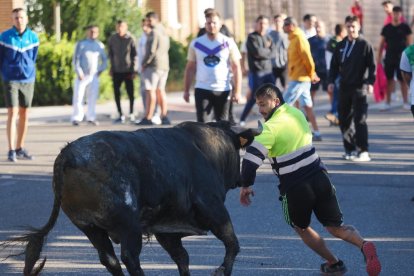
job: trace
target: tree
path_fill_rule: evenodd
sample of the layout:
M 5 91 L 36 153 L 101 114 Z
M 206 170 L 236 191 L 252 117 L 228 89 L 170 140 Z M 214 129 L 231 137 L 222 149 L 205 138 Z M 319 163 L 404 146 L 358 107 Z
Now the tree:
M 131 32 L 136 35 L 140 32 L 142 14 L 137 5 L 129 1 L 121 0 L 27 0 L 28 14 L 32 27 L 42 30 L 49 36 L 54 35 L 54 21 L 53 16 L 54 6 L 58 1 L 61 6 L 61 32 L 67 34 L 68 38 L 77 40 L 84 37 L 84 27 L 91 24 L 95 24 L 99 26 L 101 30 L 100 39 L 105 42 L 109 35 L 114 32 L 116 21 L 120 19 L 127 21 Z

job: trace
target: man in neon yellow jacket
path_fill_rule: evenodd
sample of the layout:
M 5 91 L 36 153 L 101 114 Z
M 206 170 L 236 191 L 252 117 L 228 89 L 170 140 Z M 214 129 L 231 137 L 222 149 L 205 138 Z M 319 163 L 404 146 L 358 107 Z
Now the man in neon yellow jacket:
M 298 234 L 306 245 L 327 261 L 321 267 L 321 273 L 345 272 L 346 268 L 343 262 L 327 248 L 323 239 L 310 226 L 312 212 L 314 212 L 317 218 L 329 233 L 360 248 L 366 260 L 366 270 L 370 276 L 379 275 L 382 268 L 376 253 L 375 244 L 364 240 L 353 226 L 343 224 L 343 219 L 337 199 L 335 188 L 331 182 L 325 166 L 317 154 L 312 143 L 312 135 L 305 117 L 301 111 L 285 103 L 280 90 L 272 84 L 265 84 L 256 91 L 256 103 L 265 121 L 262 133 L 255 137 L 254 141 L 247 149 L 243 159 L 241 172 L 242 180 L 242 187 L 240 191 L 240 201 L 242 205 L 247 206 L 251 203 L 250 195 L 255 195 L 250 186 L 254 184 L 257 170 L 265 158 L 269 158 L 274 173 L 279 177 L 280 183 L 279 188 L 285 220 Z

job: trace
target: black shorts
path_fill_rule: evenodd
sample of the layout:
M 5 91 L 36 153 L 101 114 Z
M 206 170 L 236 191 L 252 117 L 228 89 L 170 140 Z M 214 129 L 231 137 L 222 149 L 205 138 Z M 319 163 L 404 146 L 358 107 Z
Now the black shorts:
M 400 81 L 402 81 L 402 76 L 400 68 L 400 59 L 385 59 L 384 62 L 384 70 L 387 80 L 391 80 L 394 79 L 395 74 L 397 78 Z
M 3 87 L 4 85 L 5 97 L 5 104 L 7 108 L 16 107 L 20 107 L 27 108 L 31 107 L 34 91 L 34 83 L 9 82 L 4 82 Z
M 306 180 L 289 190 L 286 195 L 281 195 L 282 206 L 286 222 L 293 227 L 296 226 L 302 229 L 306 228 L 310 225 L 312 212 L 314 212 L 316 217 L 323 226 L 340 226 L 343 222 L 343 218 L 336 196 L 336 191 L 329 178 L 326 171 L 321 171 L 316 173 Z

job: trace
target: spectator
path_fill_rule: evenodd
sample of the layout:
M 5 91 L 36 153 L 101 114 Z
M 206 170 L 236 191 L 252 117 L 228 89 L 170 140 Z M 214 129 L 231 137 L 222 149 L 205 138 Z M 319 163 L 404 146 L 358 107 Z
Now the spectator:
M 272 69 L 273 75 L 275 79 L 275 84 L 279 79 L 281 86 L 282 90 L 284 90 L 286 86 L 286 80 L 285 76 L 287 63 L 287 50 L 289 42 L 288 43 L 288 38 L 286 34 L 283 30 L 283 23 L 286 16 L 278 14 L 280 15 L 275 15 L 273 19 L 274 23 L 275 29 L 270 31 L 269 34 L 273 41 L 275 51 L 274 49 L 272 60 Z
M 255 99 L 254 92 L 259 86 L 265 83 L 275 83 L 272 71 L 272 66 L 271 59 L 274 51 L 272 39 L 269 35 L 266 34 L 269 24 L 269 19 L 265 16 L 259 15 L 256 20 L 255 31 L 249 34 L 246 42 L 249 73 L 249 79 L 251 82 L 251 90 L 250 97 L 248 98 L 240 118 L 240 125 L 244 126 L 247 117 L 255 103 Z
M 135 77 L 135 73 L 137 69 L 135 64 L 136 60 L 137 50 L 136 52 L 135 40 L 128 31 L 128 23 L 122 20 L 118 20 L 116 27 L 116 33 L 109 38 L 108 49 L 108 54 L 111 64 L 110 75 L 112 76 L 115 101 L 119 117 L 113 123 L 125 123 L 125 117 L 122 112 L 121 103 L 121 94 L 120 87 L 124 81 L 129 100 L 129 119 L 132 123 L 135 119 L 134 110 L 134 89 L 133 80 Z
M 321 141 L 322 137 L 319 131 L 315 116 L 313 110 L 313 104 L 310 91 L 312 81 L 313 82 L 318 82 L 319 78 L 315 71 L 315 65 L 310 50 L 310 46 L 308 41 L 298 26 L 296 20 L 291 17 L 287 17 L 284 21 L 284 30 L 288 35 L 290 43 L 288 49 L 288 76 L 290 80 L 288 87 L 284 94 L 284 99 L 289 105 L 293 105 L 299 99 L 300 106 L 304 108 L 306 114 L 313 128 L 313 137 L 314 141 Z
M 73 102 L 72 100 L 73 110 L 71 119 L 73 126 L 78 126 L 84 117 L 83 104 L 83 100 L 86 92 L 88 107 L 86 117 L 88 124 L 97 125 L 99 124 L 96 118 L 96 111 L 95 113 L 96 102 L 99 95 L 99 75 L 107 68 L 107 57 L 105 52 L 103 43 L 98 40 L 99 32 L 99 27 L 95 25 L 91 25 L 86 28 L 87 32 L 87 38 L 78 42 L 76 45 L 73 57 L 73 65 L 76 75 L 74 87 Z
M 150 25 L 149 20 L 143 17 L 141 25 L 142 29 L 142 33 L 138 40 L 137 47 L 137 59 L 138 73 L 140 76 L 140 93 L 142 101 L 143 107 L 143 113 L 145 117 L 145 115 L 147 110 L 146 97 L 145 83 L 143 74 L 142 69 L 142 61 L 145 55 L 146 49 L 146 45 L 149 33 L 153 30 L 152 29 Z M 154 110 L 154 115 L 152 119 L 153 123 L 158 125 L 161 124 L 161 120 L 158 114 L 157 109 L 158 108 L 157 103 Z
M 280 199 L 287 224 L 292 227 L 306 245 L 326 261 L 320 268 L 323 275 L 342 275 L 346 270 L 345 264 L 328 249 L 324 241 L 310 225 L 312 212 L 330 234 L 355 246 L 361 251 L 366 261 L 366 270 L 370 276 L 378 276 L 381 270 L 381 265 L 378 259 L 374 243 L 364 240 L 355 227 L 343 224 L 343 216 L 340 209 L 334 186 L 331 182 L 325 167 L 312 144 L 312 136 L 307 122 L 302 112 L 284 103 L 282 95 L 278 88 L 271 84 L 267 84 L 256 90 L 256 101 L 265 121 L 262 133 L 254 138 L 254 142 L 247 148 L 242 162 L 240 199 L 241 205 L 248 206 L 251 202 L 250 195 L 255 195 L 250 186 L 254 184 L 257 170 L 263 163 L 264 159 L 270 159 L 271 166 L 279 179 Z
M 411 99 L 411 106 L 410 108 L 413 116 L 414 118 L 414 85 L 412 76 L 412 72 L 414 67 L 414 45 L 409 45 L 403 52 L 401 56 L 400 67 L 402 75 L 403 78 L 410 89 Z
M 315 83 L 311 83 L 311 94 L 312 100 L 314 103 L 314 98 L 321 85 L 323 91 L 327 91 L 327 75 L 326 54 L 327 40 L 325 26 L 324 22 L 319 20 L 315 22 L 316 35 L 308 39 L 310 46 L 312 57 L 314 61 L 316 73 L 320 79 L 320 81 Z
M 361 32 L 362 34 L 363 24 L 363 12 L 362 7 L 359 0 L 354 0 L 354 2 L 352 6 L 351 7 L 351 14 L 358 17 L 361 27 Z
M 14 25 L 12 28 L 5 31 L 0 35 L 0 65 L 5 95 L 5 104 L 7 108 L 7 122 L 8 156 L 8 161 L 15 162 L 19 159 L 23 159 L 32 160 L 33 158 L 24 147 L 28 128 L 28 110 L 31 106 L 34 92 L 36 69 L 35 64 L 38 52 L 39 42 L 37 34 L 27 27 L 28 19 L 26 12 L 21 8 L 17 8 L 12 10 L 12 17 Z M 18 117 L 18 125 L 16 125 Z
M 412 31 L 408 24 L 401 21 L 402 11 L 401 7 L 397 6 L 394 6 L 392 11 L 393 21 L 382 28 L 380 41 L 377 60 L 378 64 L 382 62 L 382 53 L 386 45 L 387 49 L 385 53 L 384 65 L 384 69 L 387 80 L 387 91 L 384 104 L 381 108 L 382 111 L 386 111 L 390 109 L 391 105 L 391 95 L 395 88 L 395 83 L 394 76 L 396 75 L 400 84 L 403 100 L 403 108 L 409 110 L 410 106 L 408 103 L 408 88 L 405 82 L 403 81 L 399 67 L 401 56 L 401 54 L 405 48 L 411 44 L 411 37 Z
M 342 157 L 346 160 L 350 160 L 360 162 L 367 162 L 371 160 L 368 150 L 368 129 L 366 121 L 368 108 L 367 97 L 367 93 L 372 93 L 375 79 L 375 60 L 372 46 L 364 39 L 359 35 L 360 25 L 357 17 L 353 16 L 347 16 L 345 20 L 345 25 L 348 33 L 347 38 L 338 43 L 332 58 L 330 69 L 328 90 L 333 92 L 335 80 L 340 76 L 340 85 L 338 106 L 339 122 L 342 135 L 345 153 Z
M 385 17 L 383 25 L 385 26 L 389 24 L 390 23 L 392 23 L 393 19 L 393 9 L 394 5 L 392 1 L 388 0 L 387 1 L 383 1 L 382 4 L 385 14 L 386 12 L 386 17 Z M 401 13 L 400 20 L 401 22 L 405 22 L 405 19 L 403 15 Z
M 221 26 L 221 21 L 219 13 L 213 9 L 205 14 L 206 24 L 205 22 L 206 33 L 192 41 L 189 47 L 184 78 L 184 93 L 183 97 L 186 102 L 190 102 L 190 87 L 195 77 L 195 99 L 197 122 L 206 122 L 209 114 L 213 109 L 215 121 L 227 120 L 229 113 L 229 103 L 230 93 L 232 90 L 231 100 L 238 101 L 240 97 L 242 75 L 240 63 L 241 55 L 233 39 L 224 35 L 219 31 Z M 231 76 L 233 76 L 233 80 L 234 87 L 232 87 Z
M 344 24 L 335 24 L 335 34 L 328 42 L 326 50 L 326 58 L 328 74 L 329 76 L 330 67 L 332 56 L 338 43 L 344 39 L 347 35 L 347 33 Z M 328 94 L 330 99 L 331 104 L 331 108 L 329 112 L 324 116 L 330 123 L 332 125 L 339 126 L 338 111 L 338 100 L 339 86 L 340 78 L 338 77 L 334 83 L 334 88 L 332 92 L 328 90 Z
M 311 37 L 315 36 L 316 34 L 315 24 L 317 20 L 316 16 L 312 14 L 305 14 L 303 18 L 303 30 L 305 34 L 306 39 L 308 39 Z
M 141 63 L 146 93 L 146 110 L 145 117 L 140 121 L 135 123 L 138 125 L 153 125 L 152 121 L 154 114 L 156 102 L 158 102 L 161 112 L 161 125 L 170 125 L 171 123 L 167 115 L 167 102 L 165 89 L 168 77 L 169 69 L 169 56 L 168 52 L 170 47 L 170 39 L 161 23 L 159 22 L 158 15 L 154 12 L 148 12 L 146 17 L 152 30 L 149 34 L 146 46 L 145 55 Z

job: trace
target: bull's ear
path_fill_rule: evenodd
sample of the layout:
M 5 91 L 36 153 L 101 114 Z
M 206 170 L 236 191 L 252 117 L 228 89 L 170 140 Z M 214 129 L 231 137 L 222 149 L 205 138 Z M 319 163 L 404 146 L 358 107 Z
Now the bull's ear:
M 245 147 L 249 145 L 253 142 L 254 137 L 262 133 L 263 127 L 262 123 L 258 120 L 258 128 L 245 128 L 236 126 L 232 126 L 231 129 L 239 138 L 240 143 L 241 147 Z

